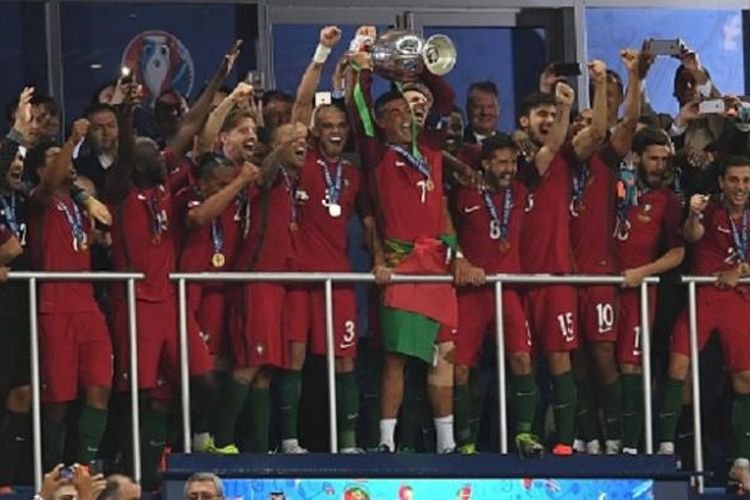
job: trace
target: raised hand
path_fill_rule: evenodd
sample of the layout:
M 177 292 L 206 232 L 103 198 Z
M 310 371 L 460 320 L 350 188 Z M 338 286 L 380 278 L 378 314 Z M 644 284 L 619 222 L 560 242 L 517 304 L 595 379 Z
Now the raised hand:
M 73 125 L 69 140 L 74 144 L 76 144 L 86 137 L 90 126 L 90 122 L 84 118 L 80 118 L 75 121 Z
M 588 69 L 591 80 L 597 83 L 601 83 L 606 81 L 606 73 L 607 69 L 606 65 L 603 61 L 599 60 L 593 60 L 587 64 Z
M 321 29 L 319 43 L 324 46 L 328 48 L 332 48 L 340 41 L 342 34 L 342 30 L 335 26 L 327 26 Z
M 567 83 L 561 82 L 556 86 L 555 95 L 557 103 L 561 105 L 571 107 L 575 98 L 575 93 L 573 89 Z
M 27 136 L 31 120 L 31 103 L 34 93 L 34 87 L 24 87 L 19 96 L 19 100 L 15 115 L 15 119 L 13 128 L 20 133 L 25 139 Z

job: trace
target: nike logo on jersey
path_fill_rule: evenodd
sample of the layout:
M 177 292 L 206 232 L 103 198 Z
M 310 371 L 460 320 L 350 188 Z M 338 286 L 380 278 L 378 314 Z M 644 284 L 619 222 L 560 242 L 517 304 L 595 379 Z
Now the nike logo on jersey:
M 403 167 L 407 164 L 401 161 L 395 161 L 395 165 L 398 167 Z
M 727 228 L 725 228 L 721 226 L 717 226 L 717 230 L 722 233 L 729 234 L 731 234 L 731 230 Z
M 339 346 L 340 349 L 344 350 L 348 349 L 352 347 L 357 343 L 355 342 L 341 342 Z
M 467 214 L 468 214 L 480 209 L 480 206 L 471 206 L 469 207 L 464 207 L 464 213 Z

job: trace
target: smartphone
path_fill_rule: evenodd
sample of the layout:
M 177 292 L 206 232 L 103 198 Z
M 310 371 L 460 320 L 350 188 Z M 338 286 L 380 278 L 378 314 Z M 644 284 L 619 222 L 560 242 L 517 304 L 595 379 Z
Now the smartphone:
M 581 75 L 581 65 L 575 61 L 571 63 L 555 63 L 553 66 L 553 70 L 556 76 L 577 76 Z
M 60 469 L 60 479 L 64 481 L 69 482 L 73 481 L 75 474 L 75 468 L 74 464 L 69 466 L 66 466 Z
M 104 474 L 104 459 L 92 459 L 89 463 L 89 472 L 92 477 L 98 474 Z
M 700 101 L 698 109 L 700 114 L 714 114 L 721 113 L 725 112 L 725 102 L 721 99 L 715 99 L 711 100 Z
M 248 71 L 245 82 L 253 86 L 254 94 L 256 100 L 261 100 L 264 92 L 263 79 L 263 74 L 258 71 Z
M 131 69 L 126 66 L 122 66 L 121 69 L 121 80 L 123 84 L 127 84 L 132 83 L 132 73 Z
M 315 107 L 332 103 L 332 96 L 330 92 L 315 92 Z
M 661 55 L 672 56 L 680 54 L 684 45 L 681 39 L 653 39 L 650 44 L 650 49 L 651 53 L 658 56 Z

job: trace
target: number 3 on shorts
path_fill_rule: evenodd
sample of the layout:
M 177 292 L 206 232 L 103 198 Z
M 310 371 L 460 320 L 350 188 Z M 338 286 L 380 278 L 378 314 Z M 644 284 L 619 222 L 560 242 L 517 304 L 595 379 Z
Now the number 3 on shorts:
M 560 331 L 563 337 L 566 342 L 572 342 L 575 338 L 575 334 L 573 318 L 573 312 L 568 312 L 557 315 L 557 319 L 560 327 Z

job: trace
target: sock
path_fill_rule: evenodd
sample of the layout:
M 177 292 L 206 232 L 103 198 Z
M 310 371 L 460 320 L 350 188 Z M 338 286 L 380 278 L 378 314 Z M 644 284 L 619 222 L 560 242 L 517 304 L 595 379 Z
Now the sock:
M 16 413 L 6 409 L 0 423 L 0 461 L 0 486 L 8 486 L 12 484 L 19 460 L 24 447 L 28 446 L 28 432 L 30 421 L 30 415 L 27 413 Z
M 587 379 L 575 380 L 577 388 L 576 412 L 575 419 L 577 431 L 576 437 L 587 442 L 597 438 L 598 436 L 597 427 L 596 408 L 593 384 Z
M 736 444 L 736 452 L 735 456 L 739 458 L 750 458 L 750 394 L 735 395 L 732 408 L 732 427 Z
M 512 379 L 513 405 L 514 403 L 516 421 L 515 425 L 516 433 L 531 433 L 536 406 L 536 385 L 533 374 L 527 375 L 514 375 Z
M 414 366 L 407 365 L 405 372 L 403 400 L 399 417 L 399 448 L 414 451 L 421 440 L 421 415 L 425 389 L 424 380 L 420 380 L 417 376 L 417 371 Z
M 472 369 L 470 373 L 469 390 L 470 411 L 469 416 L 470 437 L 469 442 L 476 443 L 478 439 L 479 429 L 481 421 L 481 415 L 483 408 L 485 389 L 480 376 L 480 370 L 476 369 Z
M 357 421 L 359 414 L 359 393 L 355 372 L 339 373 L 336 378 L 337 412 L 337 416 L 339 449 L 350 448 L 356 447 L 356 431 Z
M 674 442 L 678 422 L 682 408 L 682 397 L 683 381 L 676 380 L 668 376 L 664 388 L 661 410 L 659 414 L 660 430 L 660 442 Z
M 622 382 L 622 411 L 623 433 L 623 441 L 622 446 L 625 448 L 637 448 L 640 442 L 643 423 L 643 382 L 642 375 L 638 374 L 622 374 L 621 378 Z
M 96 457 L 99 450 L 99 445 L 106 428 L 107 420 L 107 410 L 94 408 L 88 405 L 84 404 L 81 409 L 78 422 L 78 435 L 79 445 L 77 457 L 78 463 L 87 464 Z
M 388 446 L 391 450 L 395 450 L 395 430 L 397 422 L 397 419 L 393 418 L 387 419 L 381 419 L 379 424 L 380 430 L 380 444 L 384 444 Z
M 191 410 L 194 416 L 192 422 L 192 431 L 197 434 L 209 433 L 211 430 L 211 422 L 215 421 L 215 409 L 219 407 L 219 400 L 218 386 L 211 376 L 191 377 L 190 386 L 192 394 L 191 398 L 193 402 Z
M 455 418 L 454 422 L 455 434 L 457 442 L 461 446 L 471 443 L 471 428 L 470 423 L 471 405 L 469 384 L 461 384 L 454 387 L 454 412 Z
M 65 419 L 61 421 L 45 418 L 43 421 L 43 427 L 42 442 L 44 462 L 44 470 L 50 470 L 58 464 L 63 462 L 63 457 L 64 453 L 66 432 Z
M 437 442 L 436 445 L 436 449 L 438 453 L 443 453 L 449 450 L 453 450 L 455 447 L 455 442 L 453 432 L 453 415 L 449 415 L 447 416 L 434 418 L 434 422 Z
M 269 388 L 262 388 L 250 387 L 248 396 L 250 408 L 250 439 L 251 443 L 250 452 L 268 453 L 269 449 L 269 436 L 271 397 Z
M 622 404 L 623 400 L 622 391 L 622 385 L 619 378 L 610 384 L 602 385 L 600 389 L 600 401 L 603 411 L 605 425 L 606 439 L 611 440 L 621 440 L 622 436 Z
M 281 434 L 282 440 L 292 439 L 296 439 L 298 435 L 297 431 L 300 395 L 301 391 L 301 370 L 285 370 L 279 378 L 279 406 L 280 412 Z
M 215 445 L 220 448 L 228 445 L 234 442 L 235 425 L 242 410 L 249 391 L 249 385 L 243 384 L 233 379 L 229 382 L 228 395 L 228 400 L 224 406 L 223 411 L 217 412 L 216 425 L 214 432 Z
M 559 444 L 572 445 L 574 435 L 577 392 L 574 377 L 571 371 L 552 376 L 553 384 L 554 412 L 555 422 L 557 433 L 557 441 Z
M 161 457 L 167 438 L 167 417 L 152 410 L 147 409 L 142 411 L 141 422 L 141 450 L 142 478 L 141 482 L 145 491 L 155 490 L 159 486 L 158 468 Z

